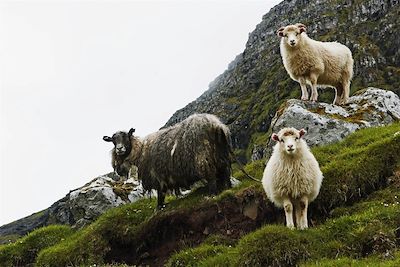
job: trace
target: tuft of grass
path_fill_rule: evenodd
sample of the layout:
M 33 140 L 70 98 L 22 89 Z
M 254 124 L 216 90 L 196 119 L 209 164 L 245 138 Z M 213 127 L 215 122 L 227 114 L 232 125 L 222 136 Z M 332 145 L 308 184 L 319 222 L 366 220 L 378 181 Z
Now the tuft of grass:
M 238 260 L 239 266 L 295 266 L 297 262 L 307 259 L 310 255 L 309 248 L 311 244 L 314 240 L 307 235 L 306 232 L 296 231 L 292 231 L 283 226 L 271 225 L 263 228 L 242 238 L 239 242 L 237 248 L 237 254 L 240 255 Z
M 228 251 L 229 247 L 218 245 L 216 246 L 206 244 L 196 248 L 191 248 L 184 250 L 181 252 L 172 256 L 169 260 L 166 266 L 171 267 L 185 267 L 198 266 L 200 261 L 206 258 L 215 256 Z
M 395 267 L 400 266 L 400 251 L 397 251 L 393 258 L 385 259 L 375 256 L 365 258 L 357 259 L 346 257 L 335 259 L 325 259 L 307 262 L 300 265 L 302 267 L 340 267 L 344 266 L 359 267 L 371 266 L 388 267 Z
M 34 263 L 37 256 L 38 252 L 45 248 L 50 247 L 64 240 L 73 234 L 73 231 L 70 227 L 61 225 L 52 225 L 36 230 L 24 237 L 18 240 L 14 243 L 0 246 L 0 266 L 22 266 L 29 265 Z

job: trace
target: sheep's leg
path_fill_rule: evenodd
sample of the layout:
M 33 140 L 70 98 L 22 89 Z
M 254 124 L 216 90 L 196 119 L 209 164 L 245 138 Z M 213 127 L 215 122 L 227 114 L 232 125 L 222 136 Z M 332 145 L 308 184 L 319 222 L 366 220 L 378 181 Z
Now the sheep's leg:
M 302 230 L 308 228 L 307 212 L 308 210 L 308 198 L 305 196 L 301 198 L 299 203 L 300 205 L 300 223 L 298 224 L 298 228 Z
M 301 223 L 302 218 L 301 216 L 301 212 L 300 201 L 298 200 L 297 199 L 294 203 L 294 211 L 296 218 L 296 226 L 299 227 Z
M 336 86 L 336 93 L 335 98 L 333 104 L 336 105 L 340 105 L 342 101 L 343 88 L 344 87 L 340 84 Z
M 318 98 L 317 83 L 318 77 L 316 75 L 312 75 L 310 76 L 311 90 L 311 96 L 310 100 L 314 102 L 317 102 Z
M 217 193 L 217 183 L 216 179 L 212 179 L 208 181 L 208 187 L 210 196 L 211 195 L 216 195 Z
M 217 174 L 217 189 L 219 192 L 223 191 L 223 190 L 231 187 L 230 174 L 230 166 L 219 167 Z
M 309 97 L 308 93 L 306 80 L 304 78 L 300 78 L 299 81 L 302 93 L 301 100 L 306 101 L 307 101 Z
M 283 204 L 285 212 L 286 222 L 287 227 L 291 229 L 294 229 L 293 212 L 293 205 L 290 200 L 290 199 L 286 198 L 288 199 L 284 199 Z
M 344 81 L 343 84 L 343 90 L 341 100 L 341 104 L 343 105 L 348 103 L 350 91 L 350 81 Z
M 157 191 L 157 210 L 162 210 L 164 207 L 165 193 L 160 189 L 158 190 Z

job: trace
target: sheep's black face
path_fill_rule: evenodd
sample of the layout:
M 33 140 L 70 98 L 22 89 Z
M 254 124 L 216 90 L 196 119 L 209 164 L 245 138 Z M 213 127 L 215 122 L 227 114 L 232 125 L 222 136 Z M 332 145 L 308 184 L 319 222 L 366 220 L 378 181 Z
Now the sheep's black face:
M 129 154 L 132 148 L 131 143 L 130 137 L 131 137 L 135 130 L 135 129 L 132 128 L 128 133 L 121 131 L 120 131 L 116 133 L 111 137 L 105 136 L 103 138 L 104 141 L 109 142 L 113 142 L 115 149 L 115 153 L 119 156 L 125 156 Z

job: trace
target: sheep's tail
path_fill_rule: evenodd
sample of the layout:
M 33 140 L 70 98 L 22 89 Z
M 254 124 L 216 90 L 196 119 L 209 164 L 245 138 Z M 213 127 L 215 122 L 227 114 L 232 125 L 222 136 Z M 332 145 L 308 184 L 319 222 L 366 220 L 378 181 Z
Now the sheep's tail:
M 232 162 L 236 162 L 239 166 L 239 169 L 244 173 L 246 177 L 254 181 L 261 183 L 261 181 L 252 176 L 253 175 L 248 174 L 246 170 L 245 170 L 243 165 L 238 159 L 234 153 L 232 147 L 230 147 L 230 155 L 231 153 Z

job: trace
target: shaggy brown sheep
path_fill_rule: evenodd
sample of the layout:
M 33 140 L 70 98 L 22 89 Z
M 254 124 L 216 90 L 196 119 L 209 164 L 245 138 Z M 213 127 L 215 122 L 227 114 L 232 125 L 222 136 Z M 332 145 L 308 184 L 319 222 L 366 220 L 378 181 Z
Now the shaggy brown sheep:
M 208 114 L 195 114 L 175 125 L 158 131 L 141 139 L 133 135 L 134 129 L 127 132 L 117 132 L 112 137 L 104 136 L 105 141 L 115 143 L 112 152 L 112 164 L 116 172 L 122 176 L 127 176 L 132 165 L 138 166 L 138 175 L 142 182 L 144 189 L 149 190 L 157 190 L 158 198 L 158 209 L 162 208 L 167 191 L 177 191 L 181 189 L 188 189 L 197 181 L 203 180 L 208 181 L 209 193 L 214 194 L 231 186 L 230 180 L 231 168 L 230 154 L 232 150 L 230 130 L 216 116 Z

